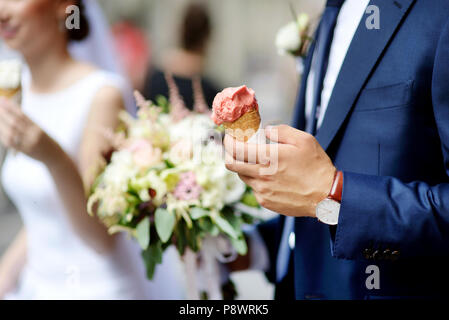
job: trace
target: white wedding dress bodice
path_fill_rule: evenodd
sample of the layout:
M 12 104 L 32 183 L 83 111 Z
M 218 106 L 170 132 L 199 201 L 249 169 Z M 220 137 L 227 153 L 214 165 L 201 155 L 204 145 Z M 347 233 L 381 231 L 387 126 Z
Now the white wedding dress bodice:
M 16 291 L 8 296 L 9 299 L 145 299 L 149 298 L 166 299 L 182 299 L 182 291 L 179 282 L 179 259 L 171 251 L 164 256 L 164 263 L 156 273 L 154 281 L 150 282 L 146 279 L 138 246 L 134 242 L 123 235 L 119 236 L 117 247 L 109 255 L 101 255 L 88 246 L 74 231 L 68 219 L 67 214 L 52 177 L 44 165 L 20 153 L 16 154 L 10 152 L 6 158 L 2 171 L 2 182 L 5 190 L 21 214 L 27 234 L 27 260 Z M 25 114 L 55 140 L 71 157 L 76 158 L 91 105 L 96 93 L 105 86 L 113 86 L 121 89 L 123 81 L 119 76 L 102 71 L 95 71 L 65 90 L 52 94 L 35 94 L 29 91 L 28 81 L 24 81 L 22 107 Z

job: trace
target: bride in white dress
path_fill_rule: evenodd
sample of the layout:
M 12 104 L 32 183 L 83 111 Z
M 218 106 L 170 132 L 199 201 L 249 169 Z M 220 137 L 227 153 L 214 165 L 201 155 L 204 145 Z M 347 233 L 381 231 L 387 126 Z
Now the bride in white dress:
M 67 50 L 68 41 L 82 39 L 89 32 L 82 20 L 81 29 L 72 31 L 61 28 L 66 18 L 65 10 L 68 5 L 81 2 L 70 0 L 38 0 L 16 1 L 0 0 L 0 36 L 8 46 L 20 52 L 26 60 L 30 73 L 24 80 L 22 109 L 11 101 L 0 99 L 0 140 L 10 151 L 2 169 L 2 184 L 23 217 L 24 228 L 7 251 L 0 264 L 0 298 L 15 299 L 182 299 L 182 291 L 178 279 L 177 261 L 175 256 L 164 257 L 165 262 L 156 274 L 152 284 L 146 280 L 138 249 L 132 241 L 119 235 L 111 237 L 100 222 L 88 216 L 86 210 L 86 187 L 92 183 L 94 176 L 93 170 L 99 156 L 108 149 L 108 142 L 103 133 L 105 129 L 114 129 L 117 125 L 117 114 L 124 108 L 123 93 L 124 83 L 121 78 L 72 59 Z

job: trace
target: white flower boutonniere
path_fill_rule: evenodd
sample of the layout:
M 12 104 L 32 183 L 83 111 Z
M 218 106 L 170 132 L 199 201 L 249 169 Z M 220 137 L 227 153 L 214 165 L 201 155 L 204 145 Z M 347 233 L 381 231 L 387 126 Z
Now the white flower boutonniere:
M 295 20 L 286 25 L 279 30 L 277 34 L 275 43 L 279 53 L 281 55 L 291 54 L 295 57 L 299 57 L 303 58 L 307 55 L 307 50 L 312 39 L 308 35 L 310 28 L 310 18 L 306 13 L 302 13 L 297 15 L 292 8 Z

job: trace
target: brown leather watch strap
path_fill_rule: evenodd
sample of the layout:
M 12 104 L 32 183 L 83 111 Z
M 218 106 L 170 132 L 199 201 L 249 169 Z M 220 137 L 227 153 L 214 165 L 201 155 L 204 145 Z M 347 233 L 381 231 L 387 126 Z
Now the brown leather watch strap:
M 335 176 L 333 184 L 331 190 L 330 194 L 329 194 L 328 198 L 338 202 L 341 203 L 342 198 L 343 184 L 343 173 L 342 171 L 338 171 Z

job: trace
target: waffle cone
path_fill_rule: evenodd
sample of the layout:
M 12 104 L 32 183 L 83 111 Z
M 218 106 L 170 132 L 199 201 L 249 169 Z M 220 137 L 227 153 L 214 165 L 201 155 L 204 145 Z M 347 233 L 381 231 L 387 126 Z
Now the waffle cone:
M 13 98 L 15 95 L 19 93 L 21 89 L 20 90 L 20 86 L 19 88 L 12 89 L 8 89 L 0 88 L 0 96 L 9 99 Z
M 261 120 L 258 110 L 255 109 L 246 113 L 234 122 L 227 122 L 223 123 L 227 133 L 229 134 L 239 141 L 243 142 L 247 142 L 252 136 L 256 134 L 260 126 Z

